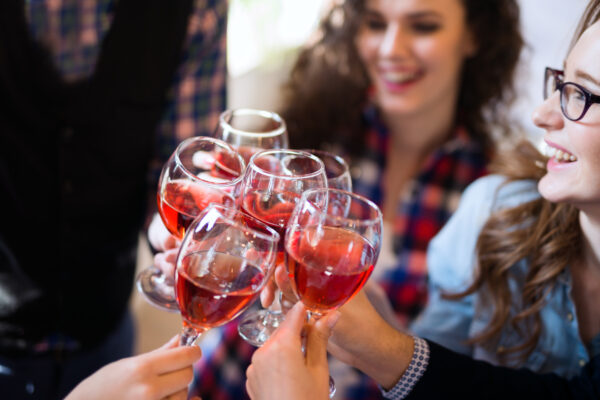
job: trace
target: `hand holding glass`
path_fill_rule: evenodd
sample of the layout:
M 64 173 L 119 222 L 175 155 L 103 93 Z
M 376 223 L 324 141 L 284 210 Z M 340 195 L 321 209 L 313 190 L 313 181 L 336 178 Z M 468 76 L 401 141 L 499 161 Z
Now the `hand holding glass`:
M 327 313 L 340 307 L 353 297 L 364 285 L 371 274 L 379 254 L 382 230 L 382 213 L 375 204 L 362 196 L 338 189 L 315 189 L 304 192 L 289 221 L 284 242 L 288 257 L 288 272 L 294 292 L 306 307 L 310 318 L 319 318 Z M 336 391 L 332 379 L 330 385 L 330 395 Z

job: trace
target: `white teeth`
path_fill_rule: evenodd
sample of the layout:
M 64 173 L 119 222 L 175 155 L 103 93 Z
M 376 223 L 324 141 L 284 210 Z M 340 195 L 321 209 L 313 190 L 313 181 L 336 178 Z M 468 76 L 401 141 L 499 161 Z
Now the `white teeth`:
M 387 72 L 383 74 L 384 79 L 391 82 L 397 83 L 401 83 L 414 79 L 417 74 L 413 72 L 409 73 L 403 72 Z
M 549 158 L 554 158 L 558 162 L 572 162 L 577 161 L 577 157 L 563 150 L 558 149 L 550 146 L 545 143 L 542 147 L 543 153 Z

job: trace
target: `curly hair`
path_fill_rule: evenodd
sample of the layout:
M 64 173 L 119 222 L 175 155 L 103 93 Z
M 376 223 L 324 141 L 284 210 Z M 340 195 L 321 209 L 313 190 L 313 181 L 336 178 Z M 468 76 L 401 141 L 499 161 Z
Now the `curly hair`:
M 471 339 L 470 343 L 480 343 L 489 349 L 495 349 L 500 357 L 514 357 L 524 359 L 534 350 L 541 334 L 541 321 L 540 312 L 546 303 L 547 296 L 553 289 L 566 266 L 576 261 L 581 253 L 582 234 L 578 217 L 578 211 L 573 205 L 562 203 L 552 203 L 542 197 L 533 201 L 496 213 L 490 217 L 482 229 L 476 245 L 478 264 L 474 281 L 465 292 L 455 295 L 446 295 L 450 298 L 459 298 L 476 292 L 482 295 L 491 307 L 492 313 L 490 322 L 481 334 Z M 521 142 L 512 152 L 500 155 L 490 169 L 507 176 L 508 181 L 527 179 L 538 181 L 546 174 L 545 164 L 547 160 L 529 141 Z M 509 283 L 512 268 L 519 260 L 527 259 L 529 265 L 517 311 L 513 310 L 515 300 L 510 290 Z M 581 36 L 585 29 L 600 19 L 600 0 L 592 0 L 585 11 L 575 35 L 573 43 Z M 509 348 L 495 348 L 506 326 L 521 336 L 521 342 Z
M 292 145 L 301 148 L 319 148 L 324 143 L 338 144 L 351 154 L 357 154 L 363 146 L 365 130 L 361 118 L 366 101 L 370 81 L 354 43 L 365 9 L 365 0 L 344 0 L 332 8 L 320 24 L 317 39 L 301 51 L 293 67 L 289 80 L 284 87 L 284 106 L 281 112 L 287 123 Z M 513 79 L 523 42 L 519 27 L 519 9 L 515 0 L 460 0 L 466 9 L 466 21 L 477 41 L 478 49 L 475 55 L 465 60 L 461 75 L 461 86 L 459 91 L 457 123 L 464 125 L 471 136 L 489 150 L 493 150 L 493 140 L 489 127 L 491 123 L 499 127 L 502 134 L 509 133 L 508 125 L 504 120 L 500 104 L 508 104 L 514 97 Z

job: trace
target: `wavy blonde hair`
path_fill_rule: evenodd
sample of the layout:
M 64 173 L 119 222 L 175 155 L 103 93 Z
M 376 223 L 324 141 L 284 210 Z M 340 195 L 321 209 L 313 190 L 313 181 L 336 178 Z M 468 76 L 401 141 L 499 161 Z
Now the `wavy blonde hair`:
M 492 311 L 490 322 L 480 334 L 471 339 L 469 343 L 479 343 L 489 349 L 494 349 L 501 358 L 514 357 L 524 360 L 534 349 L 541 335 L 541 311 L 561 274 L 567 266 L 577 260 L 581 253 L 582 234 L 578 217 L 578 211 L 573 205 L 552 203 L 542 197 L 513 208 L 500 211 L 491 216 L 482 229 L 476 245 L 478 264 L 474 282 L 464 292 L 447 297 L 456 299 L 478 292 Z M 511 153 L 500 154 L 489 169 L 507 176 L 507 182 L 525 179 L 539 180 L 546 174 L 545 165 L 547 159 L 528 141 L 519 143 Z M 509 286 L 512 266 L 525 258 L 529 265 L 521 295 L 515 310 L 515 300 Z M 580 22 L 571 47 L 588 27 L 600 19 L 600 0 L 591 0 Z M 523 339 L 517 344 L 508 348 L 496 347 L 507 325 Z

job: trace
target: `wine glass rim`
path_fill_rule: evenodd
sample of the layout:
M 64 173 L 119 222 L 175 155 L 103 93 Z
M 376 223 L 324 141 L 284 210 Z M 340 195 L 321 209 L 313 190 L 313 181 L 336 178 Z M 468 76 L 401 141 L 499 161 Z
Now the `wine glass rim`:
M 324 215 L 327 220 L 334 220 L 338 222 L 343 221 L 351 222 L 355 225 L 366 226 L 378 224 L 382 224 L 382 213 L 379 207 L 371 200 L 361 195 L 341 189 L 333 188 L 312 188 L 303 192 L 301 199 L 298 204 L 308 201 L 308 197 L 312 194 L 320 192 L 324 192 L 328 195 L 333 192 L 349 196 L 353 199 L 367 204 L 371 209 L 375 211 L 375 215 L 371 218 L 362 219 L 337 216 L 331 215 L 322 210 L 318 211 Z
M 243 157 L 229 144 L 219 139 L 205 136 L 195 136 L 184 140 L 178 145 L 175 154 L 175 160 L 178 166 L 180 166 L 184 173 L 193 181 L 198 181 L 211 187 L 217 188 L 234 187 L 240 183 L 243 179 L 246 166 Z M 184 149 L 191 143 L 195 141 L 205 141 L 210 142 L 218 146 L 223 147 L 232 152 L 238 160 L 241 166 L 241 172 L 236 178 L 222 182 L 219 182 L 207 180 L 200 177 L 191 172 L 183 163 L 180 158 L 180 152 Z
M 323 161 L 321 159 L 314 155 L 305 151 L 290 149 L 269 149 L 258 152 L 251 157 L 248 163 L 248 168 L 255 169 L 263 175 L 279 179 L 294 180 L 315 177 L 321 174 L 325 175 L 325 169 Z M 299 155 L 307 157 L 318 163 L 319 168 L 312 172 L 304 174 L 290 175 L 283 175 L 267 171 L 256 164 L 255 160 L 260 157 L 276 153 L 287 153 L 290 155 Z
M 238 208 L 225 206 L 221 204 L 210 203 L 202 212 L 201 215 L 206 216 L 212 209 L 216 209 L 221 217 L 232 226 L 239 227 L 246 231 L 250 231 L 253 235 L 262 239 L 272 241 L 276 243 L 281 239 L 279 233 L 274 229 L 255 217 Z M 253 223 L 257 223 L 266 230 L 269 234 L 263 232 L 241 223 L 231 218 L 225 213 L 221 212 L 221 210 L 225 210 L 240 214 L 252 220 Z
M 343 166 L 344 170 L 341 174 L 337 175 L 340 176 L 344 174 L 344 173 L 349 172 L 349 166 L 347 162 L 346 162 L 344 158 L 336 154 L 325 150 L 315 149 L 299 149 L 302 151 L 308 152 L 308 153 L 316 155 L 319 157 L 319 155 L 324 155 L 330 157 L 336 161 L 341 165 Z
M 285 122 L 281 116 L 275 112 L 249 108 L 240 108 L 236 109 L 230 109 L 221 113 L 219 119 L 219 124 L 225 129 L 236 134 L 236 135 L 249 137 L 264 138 L 272 137 L 282 135 L 286 130 L 286 126 Z M 234 115 L 240 115 L 244 116 L 249 115 L 259 116 L 264 118 L 273 120 L 279 124 L 277 128 L 270 131 L 260 132 L 253 132 L 236 128 L 235 128 L 228 122 L 227 118 Z

